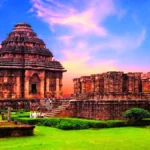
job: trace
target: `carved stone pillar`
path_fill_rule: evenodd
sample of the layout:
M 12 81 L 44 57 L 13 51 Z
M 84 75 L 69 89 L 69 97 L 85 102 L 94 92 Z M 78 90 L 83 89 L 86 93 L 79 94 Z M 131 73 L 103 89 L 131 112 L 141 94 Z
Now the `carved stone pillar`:
M 56 98 L 60 97 L 59 96 L 60 89 L 59 86 L 59 78 L 57 76 L 56 81 Z
M 26 98 L 30 97 L 29 96 L 30 91 L 29 90 L 29 79 L 28 78 L 30 77 L 25 77 L 25 85 L 24 83 L 25 87 L 24 89 L 25 97 Z
M 19 98 L 20 98 L 21 94 L 21 83 L 20 76 L 17 76 L 16 79 L 16 97 Z
M 46 79 L 46 93 L 49 93 L 50 89 L 49 88 L 50 80 L 48 76 Z
M 128 79 L 128 92 L 132 92 L 132 80 L 130 76 Z
M 92 78 L 91 89 L 92 87 L 92 92 L 96 91 L 95 90 L 94 78 L 93 80 Z
M 44 84 L 45 84 L 44 80 L 45 76 L 45 72 L 42 71 L 42 73 L 41 71 L 39 76 L 41 81 L 40 82 L 40 93 L 39 93 L 41 98 L 44 98 L 45 96 L 45 90 L 44 86 L 45 88 Z
M 83 80 L 82 79 L 81 84 L 82 89 L 81 94 L 84 94 L 85 92 L 85 81 Z
M 62 97 L 62 78 L 60 78 L 59 81 L 59 96 Z

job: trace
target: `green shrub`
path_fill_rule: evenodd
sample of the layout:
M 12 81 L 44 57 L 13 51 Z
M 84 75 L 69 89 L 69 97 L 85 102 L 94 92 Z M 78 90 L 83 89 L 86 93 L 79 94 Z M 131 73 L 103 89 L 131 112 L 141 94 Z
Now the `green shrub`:
M 45 126 L 48 126 L 55 127 L 59 124 L 61 119 L 57 118 L 52 118 L 50 119 L 45 119 L 42 124 Z
M 129 120 L 129 121 L 136 122 L 142 120 L 144 118 L 150 117 L 150 115 L 149 111 L 141 108 L 132 108 L 124 112 L 124 114 L 123 114 L 125 118 Z
M 87 120 L 88 124 L 90 128 L 103 128 L 107 127 L 106 121 L 101 121 L 91 120 Z
M 60 122 L 56 127 L 60 129 L 68 130 L 75 129 L 88 129 L 89 128 L 88 123 L 77 120 L 61 120 Z
M 43 118 L 15 118 L 16 121 L 27 124 L 34 125 L 38 124 L 38 123 L 43 121 L 41 119 Z
M 79 129 L 96 128 L 103 128 L 118 127 L 125 126 L 125 121 L 117 120 L 102 121 L 96 120 L 81 119 L 75 118 L 28 118 L 18 117 L 20 118 L 15 118 L 15 120 L 20 122 L 22 123 L 34 125 L 39 125 L 55 127 L 60 129 L 69 130 L 73 129 L 75 130 Z
M 70 123 L 66 121 L 61 121 L 56 127 L 60 129 L 68 130 L 73 129 L 73 124 Z
M 108 128 L 113 127 L 121 127 L 126 126 L 126 122 L 121 120 L 110 120 L 106 121 L 106 123 Z
M 21 112 L 23 113 L 17 112 L 12 112 L 11 114 L 11 118 L 12 122 L 14 120 L 16 120 L 16 118 L 24 118 L 27 117 L 25 118 L 30 117 L 30 112 Z M 5 118 L 7 119 L 7 114 L 5 114 Z
M 122 127 L 126 125 L 125 121 L 119 120 L 109 120 L 105 121 L 95 120 L 87 120 L 88 124 L 90 128 L 103 128 L 118 127 Z
M 56 118 L 25 118 L 21 117 L 19 118 L 15 118 L 15 120 L 17 120 L 19 122 L 27 124 L 36 125 L 50 126 L 55 127 L 60 121 L 60 119 Z
M 23 109 L 19 109 L 21 110 L 18 111 L 16 112 L 21 114 L 27 112 Z

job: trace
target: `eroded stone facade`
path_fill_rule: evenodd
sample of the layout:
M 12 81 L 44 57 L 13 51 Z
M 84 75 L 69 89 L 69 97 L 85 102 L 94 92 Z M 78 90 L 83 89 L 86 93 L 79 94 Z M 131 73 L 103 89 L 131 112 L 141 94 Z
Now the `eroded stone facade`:
M 70 108 L 69 108 L 62 113 L 61 112 L 58 116 L 72 117 L 79 118 L 83 118 L 101 120 L 115 120 L 126 119 L 122 116 L 125 111 L 136 107 L 145 109 L 149 111 L 150 111 L 150 101 L 148 100 L 111 100 L 105 101 L 107 100 L 98 100 L 100 101 L 92 100 L 85 101 L 81 100 L 70 101 Z
M 77 78 L 73 79 L 74 85 L 74 98 L 79 99 L 85 100 L 89 99 L 102 100 L 127 100 L 129 99 L 134 100 L 149 99 L 150 97 L 150 72 L 145 74 L 144 74 L 140 72 L 131 72 L 127 73 L 121 72 L 117 72 L 113 71 L 115 72 L 108 72 L 100 74 L 94 74 L 90 76 L 82 76 L 81 78 Z
M 42 40 L 38 38 L 36 34 L 32 29 L 30 25 L 25 23 L 19 23 L 15 25 L 15 26 L 12 32 L 8 36 L 1 44 L 0 53 L 0 99 L 31 99 L 35 98 L 38 99 L 42 99 L 46 97 L 56 97 L 58 98 L 62 96 L 62 82 L 63 72 L 66 71 L 60 63 L 60 62 L 54 60 L 52 52 L 47 49 L 45 44 Z

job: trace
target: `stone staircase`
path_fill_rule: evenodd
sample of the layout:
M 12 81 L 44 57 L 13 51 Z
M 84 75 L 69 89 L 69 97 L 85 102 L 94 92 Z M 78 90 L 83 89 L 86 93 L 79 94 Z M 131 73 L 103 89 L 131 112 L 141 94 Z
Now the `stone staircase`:
M 58 115 L 60 113 L 65 110 L 70 106 L 69 102 L 65 103 L 61 103 L 63 104 L 54 109 L 52 107 L 52 111 L 50 112 L 48 112 L 44 114 L 44 117 L 49 118 L 50 117 L 54 117 Z
M 44 102 L 46 101 L 42 100 L 40 100 L 40 106 L 42 106 L 50 110 L 51 109 L 51 105 L 49 101 Z

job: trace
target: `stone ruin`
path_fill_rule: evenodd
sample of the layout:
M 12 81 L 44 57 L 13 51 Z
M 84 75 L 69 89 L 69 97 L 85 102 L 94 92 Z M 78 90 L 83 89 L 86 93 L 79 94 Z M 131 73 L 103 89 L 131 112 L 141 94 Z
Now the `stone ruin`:
M 74 85 L 74 93 L 73 97 L 76 99 L 81 100 L 146 100 L 150 99 L 150 72 L 145 74 L 144 74 L 140 72 L 131 72 L 127 73 L 111 71 L 112 72 L 108 72 L 100 74 L 93 74 L 90 76 L 81 76 L 83 77 L 73 79 Z

